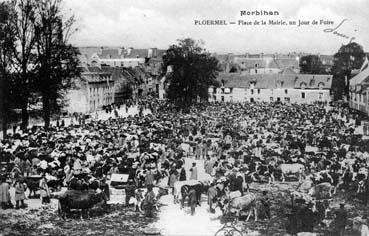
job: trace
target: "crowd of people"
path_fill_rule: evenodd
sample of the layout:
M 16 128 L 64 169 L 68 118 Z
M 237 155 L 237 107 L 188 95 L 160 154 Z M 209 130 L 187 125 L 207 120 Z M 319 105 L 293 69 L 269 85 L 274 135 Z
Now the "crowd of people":
M 42 177 L 38 185 L 44 204 L 50 200 L 50 187 L 48 183 L 51 178 L 64 187 L 80 190 L 103 186 L 102 190 L 109 196 L 109 187 L 105 183 L 113 173 L 124 173 L 129 175 L 126 191 L 126 205 L 138 188 L 148 188 L 146 203 L 147 215 L 152 215 L 154 200 L 151 187 L 156 186 L 168 187 L 174 192 L 175 182 L 182 181 L 202 179 L 195 163 L 190 170 L 185 168 L 185 162 L 190 158 L 204 161 L 204 172 L 215 178 L 208 188 L 208 200 L 210 212 L 214 211 L 220 190 L 218 184 L 227 181 L 227 192 L 240 191 L 243 196 L 249 189 L 250 183 L 256 181 L 265 181 L 272 184 L 280 180 L 281 174 L 279 168 L 280 163 L 298 163 L 304 166 L 307 177 L 317 182 L 317 176 L 328 176 L 332 185 L 341 184 L 343 188 L 362 194 L 366 204 L 369 191 L 369 182 L 367 173 L 369 161 L 369 143 L 354 132 L 360 121 L 346 107 L 302 104 L 260 103 L 198 103 L 185 111 L 168 102 L 152 98 L 138 101 L 139 113 L 133 116 L 121 117 L 111 107 L 106 112 L 114 112 L 115 116 L 107 120 L 85 119 L 67 126 L 62 122 L 46 131 L 41 127 L 34 127 L 27 132 L 16 133 L 0 141 L 0 158 L 3 168 L 0 189 L 0 200 L 2 209 L 8 207 L 11 201 L 9 193 L 10 184 L 14 186 L 16 207 L 25 207 L 27 177 L 38 175 Z M 262 203 L 266 217 L 271 217 L 268 192 L 263 192 Z M 193 215 L 196 207 L 195 196 L 190 198 Z M 97 187 L 92 187 L 95 180 L 100 181 Z M 6 178 L 5 173 L 10 173 L 10 183 Z M 143 110 L 151 110 L 149 114 L 144 115 Z M 191 196 L 197 193 L 190 192 Z M 60 185 L 52 187 L 57 189 Z

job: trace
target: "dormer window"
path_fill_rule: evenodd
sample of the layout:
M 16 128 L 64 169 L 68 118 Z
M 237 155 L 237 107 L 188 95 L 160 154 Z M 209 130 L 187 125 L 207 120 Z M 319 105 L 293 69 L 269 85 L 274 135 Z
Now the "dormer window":
M 302 82 L 300 85 L 301 90 L 302 89 L 306 89 L 307 85 L 305 82 Z
M 318 85 L 319 90 L 320 89 L 323 89 L 325 86 L 326 85 L 322 82 L 321 81 Z

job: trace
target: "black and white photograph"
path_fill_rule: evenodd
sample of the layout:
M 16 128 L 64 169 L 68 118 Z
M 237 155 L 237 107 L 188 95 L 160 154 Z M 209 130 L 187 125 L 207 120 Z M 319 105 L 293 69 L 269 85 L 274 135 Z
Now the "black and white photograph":
M 369 236 L 369 1 L 364 0 L 55 0 L 0 0 L 0 236 L 329 236 Z

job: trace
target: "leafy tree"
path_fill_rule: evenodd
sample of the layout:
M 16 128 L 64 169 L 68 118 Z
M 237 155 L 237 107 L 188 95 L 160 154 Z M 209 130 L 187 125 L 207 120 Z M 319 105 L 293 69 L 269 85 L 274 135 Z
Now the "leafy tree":
M 9 2 L 2 2 L 0 5 L 0 102 L 1 100 L 0 109 L 0 114 L 2 121 L 3 138 L 6 138 L 7 134 L 8 115 L 10 110 L 9 105 L 9 86 L 11 78 L 11 68 L 13 57 L 13 49 L 15 45 L 14 29 L 10 23 L 10 19 L 14 16 Z
M 199 98 L 204 100 L 208 98 L 208 88 L 213 85 L 218 86 L 216 78 L 220 70 L 218 66 L 218 60 L 207 52 L 202 47 L 203 43 L 189 38 L 178 40 L 178 44 L 170 46 L 163 58 L 163 75 L 166 75 L 166 81 L 169 85 L 166 92 L 168 99 L 174 102 L 181 107 L 189 106 Z M 170 72 L 167 68 L 171 68 Z
M 308 55 L 306 56 L 301 57 L 300 62 L 300 72 L 304 74 L 325 74 L 326 72 L 324 69 L 324 67 L 318 55 Z
M 64 104 L 64 96 L 67 89 L 71 87 L 71 79 L 80 76 L 79 62 L 78 58 L 79 50 L 68 43 L 71 35 L 75 31 L 74 26 L 75 20 L 73 16 L 64 19 L 61 10 L 61 0 L 39 0 L 36 8 L 37 18 L 35 26 L 37 57 L 37 77 L 36 84 L 42 96 L 43 110 L 43 116 L 45 123 L 45 128 L 49 127 L 52 112 L 59 112 Z
M 354 69 L 359 69 L 362 65 L 364 61 L 365 55 L 362 46 L 354 42 L 342 46 L 339 50 L 334 56 L 334 64 L 332 68 L 333 77 L 332 84 L 332 91 L 334 95 L 335 100 L 341 100 L 345 95 L 348 99 L 349 93 L 349 79 L 351 79 L 351 71 Z
M 14 29 L 14 35 L 16 42 L 15 46 L 13 48 L 14 63 L 13 67 L 16 71 L 17 77 L 19 80 L 19 85 L 21 89 L 18 95 L 21 101 L 22 117 L 22 123 L 21 127 L 23 130 L 27 129 L 29 116 L 28 111 L 29 98 L 31 93 L 30 88 L 32 83 L 31 78 L 34 78 L 34 72 L 33 68 L 35 57 L 34 53 L 35 47 L 35 16 L 36 0 L 11 0 L 11 5 L 14 16 L 10 18 L 12 26 Z

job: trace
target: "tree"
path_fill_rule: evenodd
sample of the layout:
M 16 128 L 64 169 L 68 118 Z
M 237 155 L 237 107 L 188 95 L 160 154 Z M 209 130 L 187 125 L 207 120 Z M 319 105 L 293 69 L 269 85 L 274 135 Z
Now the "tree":
M 14 67 L 16 69 L 19 80 L 19 84 L 21 88 L 19 96 L 21 100 L 22 118 L 22 122 L 21 127 L 23 131 L 27 129 L 29 117 L 28 112 L 29 97 L 31 92 L 30 90 L 31 78 L 33 78 L 33 70 L 35 55 L 34 56 L 35 44 L 35 16 L 36 0 L 12 0 L 11 3 L 12 10 L 14 13 L 14 17 L 10 18 L 12 26 L 14 29 L 14 35 L 16 42 L 15 46 L 13 47 Z
M 9 2 L 2 2 L 0 5 L 0 99 L 1 103 L 0 105 L 1 109 L 0 110 L 2 121 L 3 138 L 6 138 L 7 134 L 7 129 L 9 109 L 9 86 L 11 78 L 11 67 L 13 59 L 12 55 L 15 42 L 14 33 L 14 29 L 11 23 L 11 17 L 15 17 L 13 16 L 11 7 Z
M 167 91 L 167 97 L 178 105 L 182 107 L 190 105 L 199 98 L 206 100 L 208 97 L 208 90 L 209 86 L 219 86 L 216 78 L 220 69 L 218 66 L 218 60 L 207 52 L 202 47 L 203 43 L 189 38 L 181 40 L 178 40 L 178 45 L 171 45 L 163 57 L 163 70 L 162 68 L 163 75 L 166 75 L 166 81 L 169 85 Z M 171 67 L 171 71 L 167 70 Z
M 306 56 L 301 57 L 300 62 L 300 72 L 304 74 L 325 74 L 326 72 L 324 69 L 324 67 L 318 55 L 308 55 Z
M 68 43 L 71 35 L 75 30 L 73 26 L 75 22 L 73 15 L 65 20 L 61 10 L 61 0 L 39 0 L 36 9 L 37 17 L 35 28 L 37 55 L 37 78 L 36 83 L 37 87 L 41 93 L 43 106 L 43 116 L 46 130 L 49 126 L 52 112 L 59 112 L 64 105 L 63 98 L 67 90 L 71 85 L 71 79 L 80 76 L 79 62 L 78 58 L 79 50 Z
M 351 78 L 351 73 L 353 69 L 359 69 L 362 65 L 364 61 L 365 55 L 362 46 L 354 42 L 342 46 L 339 50 L 334 56 L 334 63 L 332 69 L 333 78 L 332 83 L 332 91 L 334 95 L 334 100 L 340 100 L 345 96 L 348 100 L 349 92 L 349 81 Z

